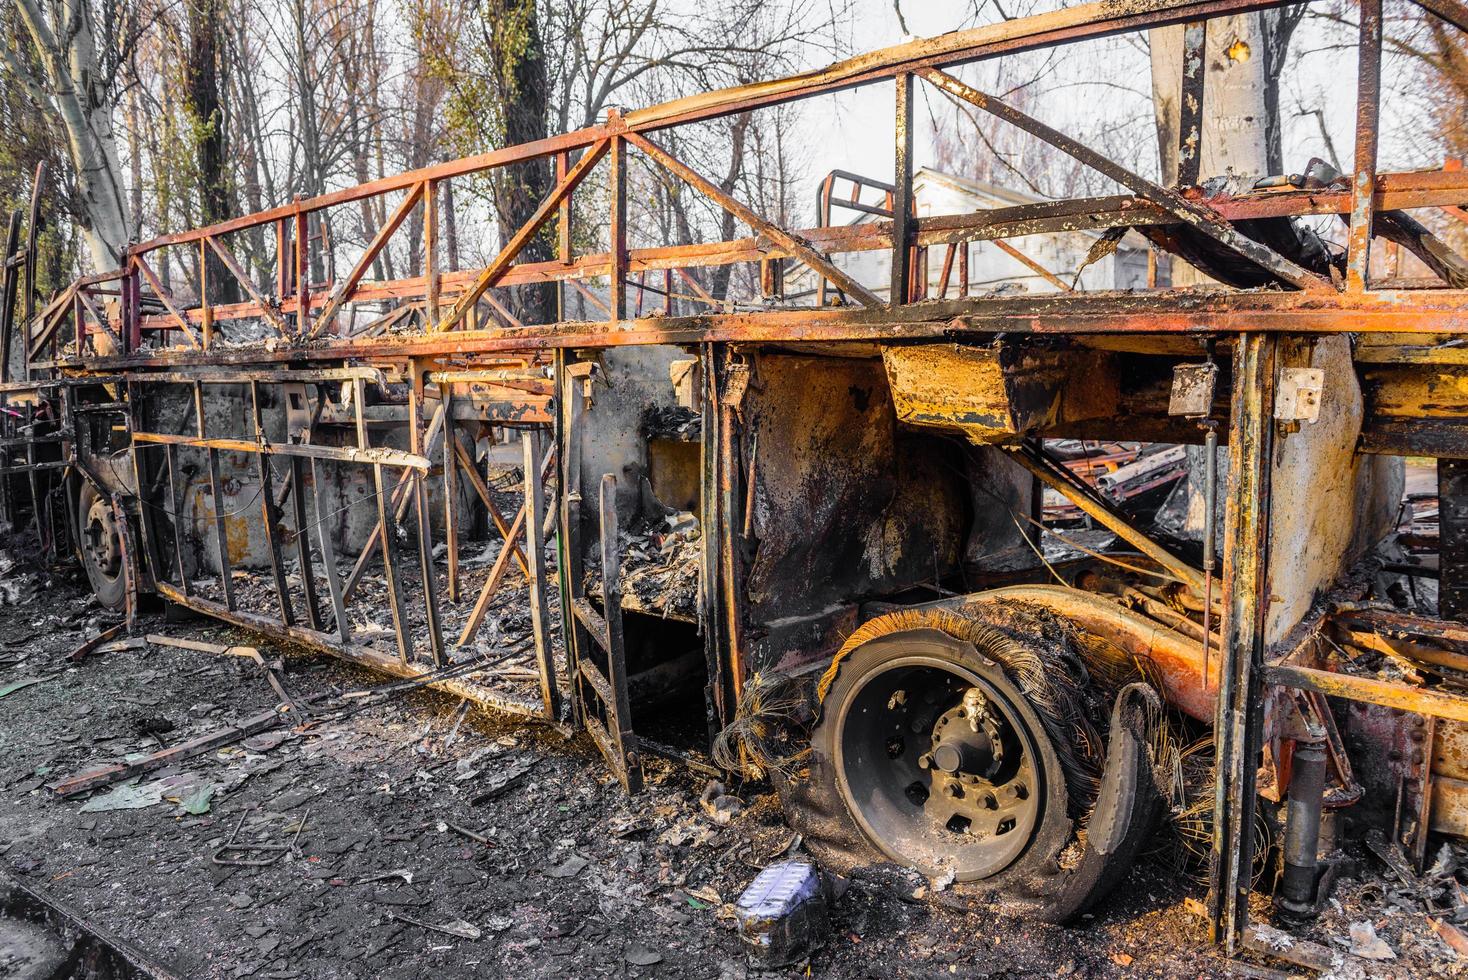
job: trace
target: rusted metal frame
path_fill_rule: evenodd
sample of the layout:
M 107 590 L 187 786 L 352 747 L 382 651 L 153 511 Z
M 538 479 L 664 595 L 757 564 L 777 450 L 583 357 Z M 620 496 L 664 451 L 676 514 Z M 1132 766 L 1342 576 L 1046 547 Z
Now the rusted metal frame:
M 1017 260 L 1063 292 L 1073 292 L 1072 286 L 1064 281 L 1019 249 L 1002 239 L 994 239 L 994 244 L 1004 252 Z
M 1368 289 L 1371 239 L 1373 228 L 1378 137 L 1382 40 L 1382 15 L 1381 0 L 1360 0 L 1359 13 L 1358 68 L 1354 173 L 1352 184 L 1352 204 L 1348 234 L 1346 286 L 1348 292 L 1361 293 Z
M 281 547 L 277 527 L 273 472 L 267 451 L 260 395 L 260 381 L 250 381 L 251 416 L 258 447 L 254 454 L 260 491 L 261 506 L 271 568 L 272 579 L 283 624 L 287 626 L 297 625 L 281 557 Z M 137 441 L 139 433 L 134 433 L 134 440 Z
M 310 244 L 309 221 L 311 213 L 298 207 L 293 220 L 292 278 L 296 294 L 296 335 L 306 338 L 309 329 L 311 296 L 310 281 Z
M 528 565 L 517 544 L 526 522 L 526 507 L 522 505 L 511 524 L 502 531 L 505 543 L 498 555 L 469 615 L 462 630 L 457 646 L 466 646 L 476 634 L 493 599 L 498 593 L 512 555 L 519 561 L 528 579 L 529 575 Z M 481 495 L 481 500 L 487 499 L 487 491 Z M 532 479 L 527 473 L 526 480 Z
M 444 665 L 444 641 L 439 609 L 438 592 L 433 556 L 432 519 L 426 483 L 427 472 L 415 471 L 407 475 L 412 482 L 413 505 L 416 519 L 417 547 L 424 600 L 425 619 L 429 635 L 431 657 L 436 668 Z M 415 453 L 425 453 L 422 410 L 423 390 L 423 372 L 418 364 L 414 362 L 409 387 L 409 404 L 408 421 L 410 448 Z M 446 534 L 452 537 L 456 532 L 451 524 L 446 529 Z
M 420 183 L 411 187 L 408 193 L 378 230 L 348 274 L 331 292 L 325 307 L 306 336 L 308 340 L 320 334 L 333 320 L 379 255 L 425 195 L 426 184 Z M 437 280 L 430 274 L 428 291 L 432 305 L 437 307 Z
M 1180 88 L 1177 171 L 1177 184 L 1182 187 L 1193 186 L 1199 182 L 1203 136 L 1205 91 L 1207 70 L 1206 59 L 1207 20 L 1196 20 L 1184 24 L 1181 84 Z
M 743 692 L 745 661 L 743 648 L 741 566 L 737 549 L 741 540 L 738 510 L 742 503 L 740 464 L 735 406 L 720 397 L 717 402 L 717 544 L 720 567 L 721 596 L 726 624 L 724 632 L 725 651 L 731 703 L 739 704 Z M 710 359 L 718 361 L 718 376 L 722 386 L 731 362 L 728 347 L 716 347 Z
M 212 348 L 214 326 L 213 311 L 209 301 L 208 249 L 202 240 L 198 245 L 197 252 L 199 275 L 199 311 L 203 346 L 206 350 Z
M 378 514 L 378 539 L 382 560 L 382 565 L 400 661 L 406 666 L 411 659 L 411 646 L 407 634 L 407 621 L 394 563 L 395 540 L 394 529 L 396 521 L 389 521 L 390 510 L 386 498 L 387 489 L 384 468 L 380 462 L 373 465 L 374 497 Z M 354 383 L 354 405 L 357 449 L 363 453 L 370 448 L 370 439 L 364 410 L 366 398 L 366 383 L 357 378 Z M 411 476 L 404 474 L 403 484 L 407 491 L 411 491 Z M 410 498 L 405 491 L 404 503 Z
M 453 413 L 453 383 L 438 380 L 430 374 L 430 379 L 438 385 L 443 429 L 442 433 L 445 535 L 447 567 L 446 590 L 449 603 L 457 603 L 461 599 L 458 534 L 458 500 L 459 490 L 456 446 L 459 439 Z
M 150 483 L 144 479 L 148 469 L 142 455 L 134 445 L 129 453 L 138 500 L 139 527 L 142 549 L 146 560 L 138 563 L 145 568 L 149 577 L 153 577 L 152 570 L 160 560 L 160 543 L 151 512 L 153 505 L 147 494 Z M 137 431 L 143 422 L 143 401 L 135 383 L 130 379 L 125 379 L 124 384 L 127 422 L 130 442 L 132 432 Z
M 704 624 L 704 647 L 707 677 L 712 690 L 713 712 L 720 728 L 731 719 L 735 703 L 730 695 L 731 681 L 726 670 L 726 630 L 729 618 L 720 613 L 724 594 L 720 588 L 723 523 L 720 519 L 719 463 L 720 419 L 718 375 L 713 344 L 705 343 L 698 350 L 703 388 L 701 393 L 699 522 L 704 531 L 700 537 L 700 587 L 698 591 L 700 622 Z
M 177 446 L 189 446 L 235 452 L 257 453 L 263 456 L 278 456 L 306 459 L 319 459 L 350 463 L 371 463 L 422 471 L 430 468 L 431 462 L 421 455 L 385 447 L 376 447 L 365 453 L 359 452 L 353 447 L 340 447 L 303 443 L 253 442 L 248 440 L 218 437 L 202 439 L 195 436 L 145 432 L 134 433 L 136 442 Z
M 521 515 L 517 514 L 515 521 L 510 523 L 506 522 L 502 513 L 494 502 L 489 489 L 467 449 L 460 444 L 456 444 L 454 448 L 458 461 L 480 501 L 484 505 L 497 529 L 505 541 L 505 548 L 525 574 L 529 575 L 529 566 L 523 553 L 511 538 Z M 545 478 L 543 472 L 539 478 Z
M 1183 223 L 1212 238 L 1281 279 L 1306 291 L 1336 291 L 1330 283 L 1269 248 L 1245 236 L 1204 206 L 1195 203 L 1132 172 L 1067 136 L 1010 106 L 979 91 L 948 74 L 932 69 L 924 69 L 917 73 L 944 92 L 978 107 L 1057 148 L 1134 192 L 1158 203 Z
M 517 329 L 523 329 L 524 323 L 513 314 L 511 310 L 498 300 L 490 291 L 486 291 L 481 298 L 485 301 L 492 311 L 504 324 Z
M 397 658 L 369 646 L 341 642 L 332 635 L 320 633 L 303 627 L 283 624 L 267 616 L 241 610 L 231 612 L 219 604 L 197 596 L 187 597 L 170 585 L 159 583 L 158 588 L 165 598 L 183 607 L 251 631 L 278 642 L 303 646 L 360 666 L 418 683 L 511 714 L 535 720 L 540 718 L 541 705 L 511 697 L 474 682 L 471 678 L 450 668 L 444 671 L 445 677 L 435 678 L 435 671 L 424 671 L 418 665 L 401 663 Z
M 221 366 L 222 362 L 217 354 L 202 361 L 198 370 L 150 371 L 130 375 L 129 380 L 138 384 L 192 384 L 196 381 L 226 384 L 248 384 L 252 382 L 279 383 L 304 383 L 317 384 L 330 381 L 349 381 L 361 379 L 382 388 L 397 376 L 395 371 L 391 375 L 379 367 L 357 366 L 300 370 L 286 370 L 261 367 L 256 369 L 232 370 Z M 246 363 L 263 363 L 257 355 Z
M 1123 515 L 1041 449 L 1029 442 L 1012 448 L 1011 457 L 1044 483 L 1068 499 L 1089 516 L 1156 562 L 1192 589 L 1201 592 L 1205 583 L 1202 573 L 1174 555 L 1136 527 Z
M 519 508 L 512 522 L 506 527 L 491 497 L 488 489 L 467 451 L 461 445 L 456 447 L 459 461 L 470 480 L 471 485 L 490 514 L 503 537 L 504 543 L 479 594 L 457 642 L 457 646 L 465 646 L 473 639 L 494 597 L 498 592 L 512 556 L 516 561 L 529 581 L 532 577 L 532 567 L 517 543 L 527 523 L 529 499 Z M 530 471 L 526 471 L 527 488 L 530 483 L 542 484 L 556 460 L 556 453 L 547 453 L 533 477 Z
M 430 333 L 449 329 L 458 323 L 489 287 L 495 284 L 512 265 L 520 252 L 558 209 L 563 201 L 595 166 L 608 149 L 606 140 L 588 149 L 524 224 L 513 234 L 493 260 L 479 274 L 473 283 L 461 294 L 447 316 L 432 326 Z
M 78 301 L 87 313 L 91 315 L 102 329 L 116 345 L 116 349 L 120 351 L 124 349 L 124 345 L 120 336 L 112 327 L 107 317 L 98 309 L 86 289 L 77 289 L 76 296 Z M 82 354 L 80 311 L 78 313 L 78 354 Z
M 688 345 L 720 341 L 745 342 L 893 341 L 952 336 L 981 337 L 997 333 L 1030 334 L 1206 334 L 1248 332 L 1458 334 L 1466 333 L 1462 311 L 1468 303 L 1463 291 L 1432 290 L 1431 305 L 1404 294 L 1367 293 L 1365 301 L 1342 301 L 1342 297 L 1308 305 L 1298 302 L 1305 294 L 1285 292 L 1142 294 L 1095 293 L 1047 294 L 1042 304 L 1034 298 L 984 297 L 914 303 L 896 313 L 858 308 L 800 309 L 751 313 L 705 314 L 622 323 L 616 331 L 597 321 L 576 321 L 527 327 L 524 331 L 490 331 L 438 336 L 391 337 L 338 343 L 312 352 L 316 358 L 397 357 L 472 353 L 523 352 L 649 344 Z M 165 356 L 91 358 L 85 371 L 134 370 L 155 365 L 183 366 L 198 362 L 198 355 L 172 351 Z M 289 350 L 220 350 L 210 354 L 211 363 L 234 364 L 290 360 L 299 355 Z M 83 370 L 81 364 L 67 363 L 66 370 Z
M 186 316 L 179 311 L 167 289 L 165 289 L 156 275 L 146 261 L 140 256 L 135 256 L 136 268 L 152 287 L 156 295 L 177 323 L 192 347 L 199 349 L 201 345 Z
M 424 210 L 423 221 L 424 273 L 425 283 L 425 311 L 428 322 L 435 323 L 439 320 L 441 286 L 438 259 L 438 234 L 440 190 L 437 181 L 422 181 Z
M 608 312 L 613 321 L 621 321 L 627 317 L 626 285 L 628 256 L 627 225 L 627 165 L 626 140 L 620 136 L 612 137 L 608 159 L 609 233 Z
M 222 588 L 226 607 L 231 610 L 236 609 L 236 597 L 233 584 L 224 512 L 224 501 L 217 448 L 205 449 L 214 515 L 214 533 Z M 197 436 L 201 440 L 206 438 L 205 412 L 202 382 L 195 381 L 193 388 Z
M 307 469 L 306 461 L 300 457 L 291 457 L 289 461 L 290 472 L 292 513 L 295 526 L 293 536 L 299 572 L 302 582 L 304 603 L 307 623 L 312 629 L 320 631 L 323 627 L 310 545 L 310 523 L 307 513 L 305 497 L 305 473 Z
M 686 182 L 759 233 L 788 250 L 818 273 L 831 280 L 848 295 L 858 299 L 864 306 L 871 307 L 882 305 L 881 300 L 839 269 L 826 257 L 804 242 L 758 215 L 739 201 L 728 195 L 705 178 L 642 136 L 629 132 L 625 138 L 662 167 Z
M 694 290 L 696 300 L 712 308 L 717 309 L 723 308 L 724 304 L 714 298 L 702 284 L 686 269 L 680 267 L 672 270 Z
M 311 459 L 308 463 L 313 489 L 313 499 L 318 541 L 321 549 L 323 569 L 333 610 L 335 632 L 343 644 L 350 643 L 350 626 L 346 617 L 344 595 L 339 575 L 331 522 L 332 514 L 321 490 L 322 483 L 317 459 Z
M 1262 749 L 1263 708 L 1262 685 L 1266 618 L 1269 602 L 1269 529 L 1273 426 L 1272 418 L 1278 337 L 1246 333 L 1235 340 L 1231 407 L 1223 580 L 1225 584 L 1224 644 L 1213 728 L 1217 754 L 1209 901 L 1210 937 L 1233 956 L 1248 925 L 1248 902 L 1252 879 L 1257 770 Z
M 601 479 L 599 491 L 600 553 L 602 565 L 602 586 L 601 591 L 607 673 L 602 676 L 593 661 L 582 659 L 580 669 L 602 701 L 607 715 L 606 735 L 608 744 L 600 747 L 613 751 L 607 758 L 627 794 L 635 794 L 642 789 L 642 771 L 636 738 L 632 729 L 626 669 L 621 602 L 620 559 L 616 505 L 616 479 L 611 473 Z M 587 716 L 588 728 L 595 738 L 600 735 L 593 717 Z
M 926 246 L 1078 230 L 1100 231 L 1106 228 L 1176 223 L 1177 219 L 1159 206 L 1142 198 L 1126 195 L 1024 205 L 974 213 L 917 218 L 916 243 Z M 756 237 L 733 241 L 629 250 L 628 271 L 691 266 L 704 267 L 795 255 Z M 1351 201 L 1348 191 L 1285 191 L 1266 194 L 1207 199 L 1207 206 L 1225 220 L 1320 214 L 1349 214 Z M 1379 211 L 1432 206 L 1460 199 L 1466 179 L 1460 174 L 1440 172 L 1382 175 L 1377 186 Z M 857 225 L 804 229 L 794 234 L 828 253 L 890 249 L 890 221 Z M 515 264 L 500 279 L 499 286 L 606 275 L 610 267 L 609 253 L 585 255 L 568 264 L 557 261 Z M 358 287 L 356 299 L 400 299 L 427 289 L 422 277 L 384 282 L 365 282 Z M 215 321 L 264 315 L 256 303 L 214 307 Z M 441 276 L 446 289 L 454 290 L 469 282 L 470 272 Z M 167 317 L 149 317 L 145 322 L 167 324 Z M 600 307 L 606 306 L 598 298 L 591 300 Z
M 599 297 L 581 282 L 577 279 L 571 278 L 564 281 L 574 288 L 587 300 L 601 309 L 610 316 L 611 312 L 611 306 Z
M 525 475 L 525 522 L 529 563 L 528 591 L 533 635 L 542 699 L 547 720 L 558 721 L 560 716 L 560 694 L 556 680 L 554 657 L 550 641 L 550 616 L 547 602 L 543 531 L 544 499 L 542 479 L 537 476 L 542 470 L 540 431 L 532 429 L 523 432 L 523 471 Z
M 50 343 L 66 317 L 77 286 L 73 285 L 63 290 L 42 314 L 39 320 L 41 329 L 33 334 L 26 329 L 27 374 L 46 345 Z M 28 328 L 33 321 L 21 321 Z
M 627 113 L 624 124 L 635 131 L 648 131 L 748 111 L 876 82 L 919 67 L 961 63 L 1168 24 L 1287 5 L 1276 0 L 1208 0 L 1204 2 L 1160 2 L 1156 0 L 1128 0 L 1122 3 L 1098 2 L 917 41 L 863 54 L 819 71 L 679 99 Z M 604 124 L 388 177 L 197 229 L 161 236 L 129 249 L 131 254 L 146 253 L 167 245 L 193 241 L 205 234 L 219 235 L 292 217 L 299 210 L 317 211 L 408 187 L 418 182 L 462 176 L 564 151 L 590 146 L 612 135 Z M 1440 4 L 1445 0 L 1423 0 Z
M 352 598 L 367 568 L 382 540 L 383 525 L 379 522 L 370 534 L 350 573 L 343 586 L 344 596 L 348 602 Z M 404 518 L 411 500 L 408 479 L 401 479 L 392 490 L 392 511 L 399 522 Z M 445 417 L 442 402 L 429 425 L 427 436 L 427 453 L 431 455 Z
M 913 109 L 914 79 L 912 73 L 902 73 L 895 77 L 895 164 L 894 177 L 891 270 L 888 305 L 897 306 L 911 300 L 913 262 L 912 241 L 914 228 L 913 215 Z
M 1270 685 L 1317 692 L 1327 696 L 1376 705 L 1452 721 L 1468 722 L 1468 698 L 1443 690 L 1307 667 L 1287 662 L 1267 665 L 1262 671 L 1264 682 Z
M 1416 4 L 1463 31 L 1468 32 L 1468 4 L 1458 0 L 1413 0 Z
M 192 593 L 185 567 L 182 544 L 184 535 L 182 519 L 182 491 L 178 475 L 176 461 L 176 447 L 168 444 L 165 448 L 165 455 L 167 478 L 170 493 L 168 514 L 173 526 L 173 547 L 175 562 L 175 570 L 178 576 L 179 586 L 186 595 Z M 39 512 L 38 502 L 35 509 Z
M 945 247 L 943 264 L 941 268 L 937 299 L 946 299 L 958 247 L 958 243 L 950 243 Z
M 559 486 L 557 533 L 557 578 L 560 596 L 559 606 L 566 663 L 566 678 L 570 701 L 571 723 L 584 728 L 586 714 L 579 663 L 590 641 L 586 631 L 572 611 L 572 603 L 581 593 L 584 570 L 581 549 L 581 500 L 580 486 L 581 448 L 576 416 L 580 408 L 580 379 L 571 377 L 568 372 L 569 354 L 565 349 L 556 349 L 554 357 L 554 376 L 556 383 L 555 443 L 559 461 Z
M 277 304 L 269 302 L 255 285 L 252 278 L 243 268 L 232 253 L 213 236 L 205 236 L 202 240 L 209 246 L 245 291 L 259 307 L 263 316 L 276 330 L 283 337 L 289 337 L 291 332 L 281 316 Z
M 293 249 L 290 245 L 293 225 L 289 219 L 294 213 L 294 204 L 277 210 L 281 215 L 271 219 L 275 227 L 275 239 L 277 248 L 276 263 L 275 297 L 277 308 L 284 304 L 290 294 L 293 264 L 291 260 Z M 212 238 L 232 230 L 238 230 L 226 223 L 201 230 Z M 248 222 L 241 222 L 237 228 L 242 229 L 253 226 Z M 291 331 L 285 327 L 282 332 L 288 336 Z M 141 249 L 147 249 L 149 245 L 143 245 Z

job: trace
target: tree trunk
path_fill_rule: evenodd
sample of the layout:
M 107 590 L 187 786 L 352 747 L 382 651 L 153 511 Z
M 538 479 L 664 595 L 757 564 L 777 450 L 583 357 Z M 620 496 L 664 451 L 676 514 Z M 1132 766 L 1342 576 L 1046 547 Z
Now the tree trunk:
M 535 0 L 488 0 L 488 14 L 500 42 L 495 46 L 501 90 L 500 105 L 504 144 L 510 146 L 546 138 L 547 132 L 549 85 Z M 500 242 L 506 242 L 531 216 L 553 187 L 553 176 L 549 159 L 540 158 L 505 167 L 495 184 L 495 207 Z M 512 308 L 523 323 L 553 323 L 556 313 L 554 284 L 542 283 L 515 288 Z M 530 240 L 520 255 L 520 262 L 547 261 L 554 257 L 548 232 Z
M 211 225 L 225 220 L 235 212 L 227 166 L 227 137 L 219 74 L 223 0 L 193 0 L 186 5 L 189 30 L 189 46 L 185 71 L 187 100 L 197 128 L 195 153 L 200 182 L 199 195 L 201 225 Z M 207 275 L 212 300 L 223 303 L 235 303 L 243 296 L 240 287 L 223 263 L 211 250 L 205 256 Z
M 91 6 L 80 0 L 69 0 L 52 9 L 61 23 L 51 24 L 36 0 L 14 0 L 46 74 L 42 88 L 53 105 L 65 133 L 68 152 L 76 172 L 76 217 L 95 270 L 102 271 L 118 267 L 130 236 L 122 172 L 111 115 L 111 105 L 99 67 Z

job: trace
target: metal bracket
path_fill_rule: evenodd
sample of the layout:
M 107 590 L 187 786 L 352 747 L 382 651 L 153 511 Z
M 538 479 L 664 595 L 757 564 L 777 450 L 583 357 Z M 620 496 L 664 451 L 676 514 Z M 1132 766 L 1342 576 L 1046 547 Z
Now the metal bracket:
M 1315 368 L 1289 367 L 1281 369 L 1275 402 L 1274 417 L 1277 421 L 1314 423 L 1318 421 L 1323 390 L 1324 369 Z

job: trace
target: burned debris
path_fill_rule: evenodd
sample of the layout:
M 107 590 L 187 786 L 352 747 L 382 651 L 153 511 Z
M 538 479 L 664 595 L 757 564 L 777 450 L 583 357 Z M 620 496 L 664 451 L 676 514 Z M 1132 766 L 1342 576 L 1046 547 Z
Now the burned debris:
M 34 231 L 0 263 L 0 350 L 20 355 L 0 381 L 0 516 L 43 573 L 4 560 L 0 607 L 36 609 L 69 566 L 105 612 L 57 643 L 23 635 L 0 658 L 0 696 L 68 710 L 70 694 L 131 669 L 138 687 L 210 676 L 207 698 L 187 707 L 143 696 L 86 734 L 76 704 L 56 739 L 25 748 L 24 793 L 43 798 L 90 861 L 114 824 L 166 805 L 192 855 L 182 879 L 258 922 L 253 955 L 234 975 L 308 976 L 351 944 L 357 974 L 493 946 L 496 970 L 513 973 L 547 950 L 583 970 L 595 957 L 581 937 L 616 943 L 626 969 L 689 965 L 685 925 L 770 969 L 819 960 L 845 966 L 873 918 L 948 915 L 1060 927 L 1135 898 L 1117 887 L 1132 874 L 1202 905 L 1194 946 L 1332 971 L 1347 962 L 1455 963 L 1468 947 L 1462 839 L 1468 839 L 1468 494 L 1462 258 L 1408 211 L 1463 215 L 1468 185 L 1462 169 L 1377 173 L 1380 5 L 1363 3 L 1357 171 L 1249 181 L 1152 182 L 950 73 L 955 65 L 1016 51 L 1254 10 L 1257 2 L 1088 5 L 885 49 L 817 72 L 630 111 L 554 139 L 431 167 L 130 246 L 121 268 L 83 277 L 17 317 L 17 278 L 37 263 Z M 840 171 L 823 183 L 819 227 L 795 230 L 770 221 L 665 147 L 664 130 L 852 86 L 894 84 L 897 174 L 891 184 Z M 999 119 L 1107 177 L 1127 193 L 945 214 L 913 205 L 912 102 L 918 85 Z M 533 159 L 556 169 L 548 195 L 481 270 L 441 268 L 435 231 L 447 182 Z M 626 226 L 629 152 L 739 220 L 751 237 L 681 246 L 637 241 Z M 334 206 L 383 204 L 398 203 L 344 277 L 318 282 L 325 244 L 310 222 Z M 1142 281 L 1088 290 L 1007 240 L 1087 234 L 1083 264 L 1148 262 Z M 672 293 L 673 273 L 732 265 L 758 272 L 759 307 Z M 996 241 L 1046 288 L 971 288 L 971 245 Z M 375 260 L 419 208 L 426 218 L 421 276 L 368 279 Z M 157 274 L 175 247 L 217 256 L 237 295 Z M 519 323 L 495 293 L 532 283 L 558 298 L 557 323 Z M 239 265 L 226 243 L 244 230 L 276 243 L 268 283 Z M 1370 260 L 1373 236 L 1404 248 L 1432 278 L 1384 277 Z M 572 206 L 611 204 L 606 253 L 572 236 Z M 1208 282 L 1191 288 L 1160 282 L 1155 263 L 1176 258 Z M 834 224 L 832 189 L 839 178 L 866 221 Z M 666 928 L 653 943 L 634 931 L 653 894 Z M 1329 248 L 1308 217 L 1344 220 L 1348 244 Z M 287 948 L 274 903 L 312 920 Z M 344 921 L 333 890 L 372 907 L 371 921 Z M 531 261 L 521 250 L 555 227 L 555 260 Z M 855 264 L 864 252 L 882 257 L 886 283 L 866 281 Z M 648 272 L 663 272 L 662 309 L 647 315 Z M 1459 4 L 1435 0 L 1426 7 L 1462 29 Z M 572 318 L 570 290 L 606 315 Z

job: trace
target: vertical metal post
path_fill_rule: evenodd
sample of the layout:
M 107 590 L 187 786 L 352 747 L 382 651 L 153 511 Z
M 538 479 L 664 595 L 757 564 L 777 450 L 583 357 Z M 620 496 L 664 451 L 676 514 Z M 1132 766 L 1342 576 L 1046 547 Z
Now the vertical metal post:
M 152 525 L 151 504 L 147 495 L 149 484 L 147 480 L 148 468 L 143 461 L 142 447 L 132 438 L 133 434 L 144 429 L 143 404 L 139 395 L 140 389 L 132 379 L 127 378 L 125 385 L 130 456 L 139 504 L 140 526 L 140 537 L 147 567 L 150 571 L 158 565 L 157 537 Z M 144 561 L 139 561 L 139 567 L 144 567 Z
M 891 276 L 889 305 L 895 307 L 907 302 L 911 292 L 912 258 L 911 247 L 913 226 L 912 217 L 913 133 L 913 76 L 910 72 L 896 75 L 895 122 L 895 168 L 894 177 Z
M 560 473 L 560 510 L 558 526 L 558 581 L 561 599 L 562 623 L 572 722 L 579 727 L 583 725 L 584 711 L 579 660 L 589 642 L 585 628 L 572 612 L 572 601 L 580 594 L 584 565 L 581 550 L 581 457 L 579 432 L 576 423 L 580 407 L 579 380 L 568 375 L 569 356 L 564 348 L 557 348 L 555 354 L 555 376 L 557 387 L 557 450 Z
M 1361 0 L 1358 51 L 1358 75 L 1355 152 L 1346 276 L 1347 292 L 1363 292 L 1368 285 L 1377 156 L 1382 40 L 1381 0 Z
M 218 559 L 219 571 L 226 607 L 233 612 L 236 608 L 236 598 L 233 585 L 225 521 L 224 504 L 217 449 L 210 447 L 205 449 L 214 511 L 214 534 Z M 202 441 L 206 439 L 205 406 L 202 381 L 193 382 L 197 436 Z
M 297 299 L 297 331 L 300 336 L 307 336 L 311 330 L 310 316 L 309 255 L 310 249 L 309 214 L 303 210 L 297 210 L 294 219 L 294 283 Z
M 724 526 L 720 518 L 719 468 L 721 440 L 718 374 L 716 352 L 714 344 L 702 344 L 699 353 L 703 388 L 700 434 L 700 525 L 704 530 L 701 540 L 699 597 L 701 622 L 705 623 L 704 636 L 707 676 L 712 689 L 711 699 L 714 718 L 709 719 L 709 728 L 722 727 L 732 715 L 734 704 L 729 695 L 730 680 L 725 670 L 725 619 L 720 614 L 720 596 L 722 537 Z
M 453 415 L 453 385 L 447 381 L 439 385 L 440 402 L 442 417 L 444 504 L 447 568 L 447 591 L 449 601 L 456 603 L 460 600 L 459 559 L 458 537 L 460 521 L 458 515 L 459 494 L 457 440 L 457 433 Z
M 425 306 L 428 322 L 433 325 L 439 323 L 440 291 L 440 280 L 437 255 L 439 194 L 437 181 L 429 180 L 424 182 L 423 209 L 423 237 L 426 302 Z
M 192 594 L 184 562 L 182 546 L 184 532 L 182 518 L 182 494 L 179 482 L 179 475 L 176 463 L 176 446 L 167 443 L 164 447 L 169 489 L 169 515 L 173 525 L 173 546 L 176 570 L 180 588 L 186 597 Z M 32 503 L 39 516 L 39 500 Z M 34 490 L 35 484 L 34 477 L 31 484 Z
M 383 463 L 373 462 L 374 492 L 378 515 L 384 576 L 400 660 L 405 664 L 409 663 L 410 649 L 406 632 L 407 626 L 394 563 L 396 521 L 391 519 L 390 510 L 386 499 L 387 489 Z M 354 382 L 353 400 L 358 450 L 365 451 L 371 447 L 365 415 L 366 385 L 364 378 L 355 378 Z
M 541 443 L 539 430 L 525 431 L 522 436 L 526 511 L 526 555 L 529 568 L 528 589 L 533 635 L 545 714 L 549 721 L 558 721 L 560 713 L 560 695 L 556 681 L 554 659 L 549 636 L 550 623 L 545 584 L 546 576 L 542 524 L 544 517 L 544 492 L 541 480 Z
M 322 484 L 317 460 L 311 459 L 310 464 L 317 535 L 322 555 L 322 562 L 332 604 L 336 633 L 343 644 L 350 642 L 350 629 L 345 613 L 345 599 L 339 576 L 333 538 L 333 529 L 330 523 L 331 514 L 322 494 Z
M 260 497 L 274 585 L 284 625 L 294 625 L 296 621 L 281 558 L 281 547 L 277 530 L 277 510 L 274 492 L 273 471 L 267 455 L 261 451 L 255 453 Z M 257 446 L 263 451 L 266 442 L 260 396 L 260 381 L 251 381 L 252 418 Z
M 444 661 L 444 646 L 433 557 L 431 514 L 426 483 L 428 473 L 414 469 L 407 477 L 411 480 L 417 535 L 417 546 L 424 599 L 425 614 L 434 666 L 442 666 Z M 422 411 L 424 373 L 419 363 L 410 361 L 412 374 L 409 386 L 409 433 L 411 452 L 421 455 L 425 454 Z M 451 536 L 456 532 L 451 526 L 446 532 Z
M 203 349 L 209 350 L 213 342 L 213 314 L 209 299 L 209 277 L 208 272 L 210 257 L 208 246 L 204 238 L 198 241 L 199 283 L 199 301 L 201 309 L 201 329 Z
M 611 138 L 608 157 L 611 205 L 610 232 L 610 263 L 609 302 L 611 317 L 615 322 L 626 318 L 627 231 L 626 140 L 619 136 Z
M 572 260 L 572 202 L 573 194 L 567 194 L 558 208 L 557 219 L 557 257 L 562 264 L 570 264 Z M 570 167 L 569 152 L 562 150 L 555 155 L 555 169 L 556 181 L 558 185 L 565 181 Z M 565 283 L 558 279 L 556 283 L 557 321 L 562 322 L 566 319 L 565 306 Z
M 312 630 L 322 631 L 322 623 L 310 546 L 309 522 L 305 496 L 305 459 L 292 455 L 289 459 L 290 472 L 292 512 L 298 569 L 302 583 L 307 622 Z
M 1223 580 L 1226 584 L 1223 648 L 1214 727 L 1217 757 L 1209 901 L 1211 939 L 1224 944 L 1230 956 L 1237 948 L 1247 923 L 1252 874 L 1257 769 L 1261 751 L 1262 717 L 1261 684 L 1257 670 L 1263 661 L 1268 594 L 1269 507 L 1277 337 L 1259 333 L 1245 333 L 1235 339 L 1231 404 Z
M 1197 185 L 1200 175 L 1206 72 L 1206 46 L 1207 20 L 1188 22 L 1184 28 L 1178 138 L 1177 185 L 1181 187 Z

